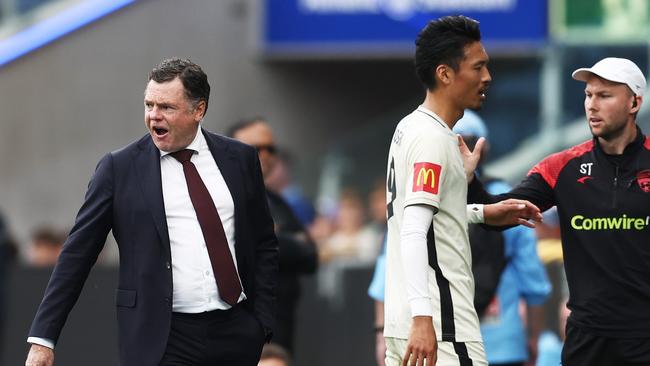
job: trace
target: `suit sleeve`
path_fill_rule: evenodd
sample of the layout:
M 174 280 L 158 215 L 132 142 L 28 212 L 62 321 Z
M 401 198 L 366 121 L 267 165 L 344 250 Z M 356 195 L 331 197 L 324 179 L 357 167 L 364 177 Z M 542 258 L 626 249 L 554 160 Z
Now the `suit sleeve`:
M 62 250 L 45 291 L 44 297 L 38 309 L 29 333 L 29 337 L 37 337 L 50 339 L 56 342 L 64 325 L 69 313 L 76 302 L 89 273 L 104 245 L 108 234 L 112 226 L 113 172 L 112 155 L 108 154 L 101 159 L 89 184 L 84 201 L 77 215 L 74 226 L 63 246 Z
M 251 148 L 252 173 L 255 193 L 250 203 L 250 213 L 253 227 L 256 233 L 255 251 L 255 313 L 265 329 L 267 340 L 271 338 L 276 311 L 276 292 L 278 280 L 278 242 L 274 232 L 274 224 L 269 209 L 259 160 L 255 151 Z

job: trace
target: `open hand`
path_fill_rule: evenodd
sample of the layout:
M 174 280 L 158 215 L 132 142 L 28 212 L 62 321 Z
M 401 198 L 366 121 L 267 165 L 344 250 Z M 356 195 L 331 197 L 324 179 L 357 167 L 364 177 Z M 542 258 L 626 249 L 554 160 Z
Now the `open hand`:
M 473 179 L 474 173 L 479 163 L 484 146 L 486 141 L 484 137 L 480 137 L 477 141 L 473 151 L 468 147 L 461 136 L 457 135 L 459 143 L 459 147 L 468 183 Z
M 529 221 L 542 222 L 542 216 L 538 207 L 526 200 L 513 199 L 509 199 L 497 203 L 484 206 L 484 222 L 489 225 L 496 226 L 523 225 L 527 227 L 534 228 L 535 226 L 534 222 Z
M 404 366 L 424 366 L 426 361 L 426 366 L 435 366 L 437 358 L 437 342 L 434 327 L 433 329 L 432 317 L 428 316 L 414 316 L 412 326 L 407 345 L 407 349 L 401 365 Z

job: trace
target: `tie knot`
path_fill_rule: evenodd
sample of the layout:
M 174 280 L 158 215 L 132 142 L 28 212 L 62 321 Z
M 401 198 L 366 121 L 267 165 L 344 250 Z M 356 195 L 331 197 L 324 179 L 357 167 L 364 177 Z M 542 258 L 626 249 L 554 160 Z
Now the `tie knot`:
M 183 163 L 189 161 L 190 161 L 192 154 L 193 156 L 194 150 L 184 149 L 171 153 L 170 154 L 170 155 L 180 162 Z

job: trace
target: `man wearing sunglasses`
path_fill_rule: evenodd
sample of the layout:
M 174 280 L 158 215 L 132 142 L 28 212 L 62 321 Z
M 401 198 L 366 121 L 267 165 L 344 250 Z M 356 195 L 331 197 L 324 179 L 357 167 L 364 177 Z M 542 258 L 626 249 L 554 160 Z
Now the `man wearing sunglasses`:
M 271 212 L 275 225 L 275 232 L 279 242 L 280 262 L 279 266 L 280 276 L 277 294 L 278 298 L 277 324 L 273 341 L 292 351 L 293 345 L 293 335 L 295 319 L 295 311 L 300 295 L 299 275 L 314 273 L 317 267 L 318 259 L 316 247 L 299 220 L 284 198 L 267 187 L 267 196 Z M 278 161 L 277 150 L 272 131 L 269 125 L 264 119 L 257 117 L 256 118 L 240 121 L 228 130 L 228 135 L 257 149 L 263 175 L 266 181 L 277 165 Z

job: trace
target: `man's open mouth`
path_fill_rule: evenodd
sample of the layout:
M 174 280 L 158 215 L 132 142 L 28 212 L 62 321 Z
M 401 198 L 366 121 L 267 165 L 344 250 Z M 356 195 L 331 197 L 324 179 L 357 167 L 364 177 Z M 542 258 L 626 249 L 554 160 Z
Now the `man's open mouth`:
M 154 134 L 160 137 L 161 137 L 167 134 L 168 132 L 168 130 L 164 128 L 156 127 L 154 127 L 153 130 Z

